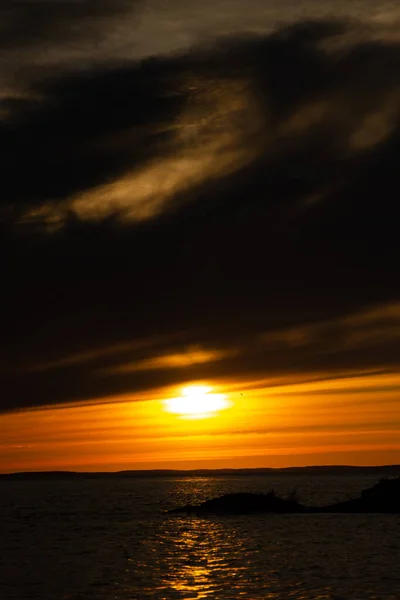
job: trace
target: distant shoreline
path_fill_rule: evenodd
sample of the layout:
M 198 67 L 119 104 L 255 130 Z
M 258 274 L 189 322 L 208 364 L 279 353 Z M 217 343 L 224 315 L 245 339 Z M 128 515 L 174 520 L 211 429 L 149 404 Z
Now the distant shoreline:
M 189 477 L 223 477 L 282 475 L 303 475 L 308 476 L 312 475 L 325 476 L 366 475 L 400 476 L 400 465 L 363 466 L 333 465 L 331 466 L 315 466 L 272 468 L 208 469 L 193 469 L 189 470 L 167 469 L 143 470 L 128 470 L 113 472 L 46 471 L 36 472 L 32 471 L 0 474 L 0 481 L 9 480 L 38 480 L 105 479 L 128 478 L 182 478 Z

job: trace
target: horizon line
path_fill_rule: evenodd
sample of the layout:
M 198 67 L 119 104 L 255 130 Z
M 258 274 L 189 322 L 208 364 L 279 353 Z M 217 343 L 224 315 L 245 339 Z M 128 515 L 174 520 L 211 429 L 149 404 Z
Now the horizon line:
M 225 473 L 239 474 L 242 473 L 258 473 L 290 471 L 307 471 L 312 469 L 329 471 L 332 470 L 368 470 L 372 471 L 400 469 L 400 464 L 368 465 L 333 464 L 331 465 L 311 465 L 279 467 L 270 467 L 208 468 L 178 469 L 159 468 L 153 469 L 127 469 L 115 471 L 85 471 L 63 470 L 25 471 L 4 472 L 0 473 L 0 477 L 45 476 L 92 476 L 102 476 L 109 477 L 121 475 L 123 476 L 136 475 L 157 474 L 161 475 L 174 474 L 188 475 L 198 473 L 214 474 Z

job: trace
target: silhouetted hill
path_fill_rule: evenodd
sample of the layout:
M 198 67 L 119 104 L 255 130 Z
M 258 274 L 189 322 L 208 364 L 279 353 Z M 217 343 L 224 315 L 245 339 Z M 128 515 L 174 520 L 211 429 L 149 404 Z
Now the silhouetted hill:
M 254 476 L 277 475 L 281 476 L 290 475 L 308 476 L 312 475 L 325 476 L 366 475 L 389 476 L 400 476 L 400 465 L 364 466 L 334 465 L 330 466 L 314 466 L 281 468 L 215 469 L 171 470 L 166 469 L 146 470 L 127 470 L 115 472 L 85 472 L 63 471 L 23 472 L 0 474 L 0 480 L 31 480 L 44 479 L 48 480 L 71 479 L 129 478 L 186 477 Z

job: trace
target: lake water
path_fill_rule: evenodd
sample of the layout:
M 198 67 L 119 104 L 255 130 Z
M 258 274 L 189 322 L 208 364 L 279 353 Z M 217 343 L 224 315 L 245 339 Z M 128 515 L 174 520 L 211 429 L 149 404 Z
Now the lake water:
M 55 481 L 0 481 L 0 516 L 0 600 L 58 600 L 197 599 L 306 600 L 400 600 L 400 515 L 269 515 L 245 517 L 203 518 L 164 515 L 161 511 L 181 504 L 198 502 L 223 493 L 235 491 L 266 491 L 274 487 L 279 493 L 286 493 L 296 486 L 301 501 L 320 504 L 345 498 L 376 482 L 376 477 L 348 476 L 271 476 L 242 477 L 114 479 Z

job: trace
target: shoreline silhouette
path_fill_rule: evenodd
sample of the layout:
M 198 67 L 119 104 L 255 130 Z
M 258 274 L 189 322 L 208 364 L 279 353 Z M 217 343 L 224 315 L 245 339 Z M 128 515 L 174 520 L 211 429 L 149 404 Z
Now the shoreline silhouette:
M 0 473 L 0 481 L 15 480 L 32 480 L 43 479 L 47 480 L 72 479 L 124 478 L 159 477 L 229 477 L 264 476 L 272 475 L 325 476 L 366 475 L 377 475 L 377 477 L 400 477 L 400 465 L 393 465 L 364 466 L 346 465 L 320 465 L 285 467 L 276 468 L 270 467 L 255 468 L 189 469 L 153 469 L 93 472 L 77 471 L 29 471 L 5 473 Z

